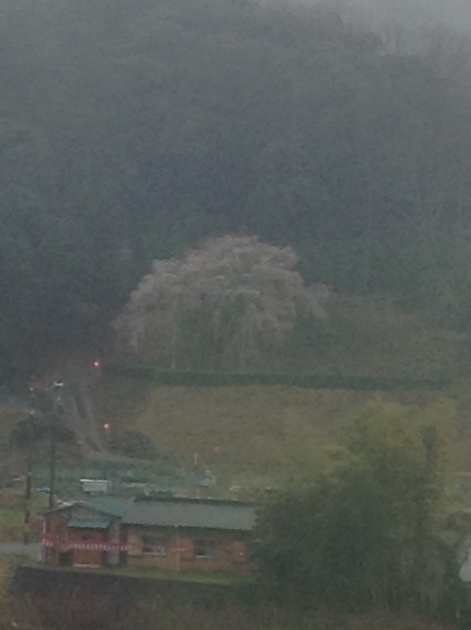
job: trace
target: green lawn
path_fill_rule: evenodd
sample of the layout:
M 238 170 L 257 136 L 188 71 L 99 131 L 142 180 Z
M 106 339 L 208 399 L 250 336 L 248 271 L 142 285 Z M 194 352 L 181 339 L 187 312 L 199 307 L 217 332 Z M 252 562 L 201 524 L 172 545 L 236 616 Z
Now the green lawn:
M 23 523 L 24 513 L 22 510 L 13 508 L 5 508 L 0 510 L 0 526 L 5 525 L 13 525 Z
M 0 540 L 4 542 L 14 541 L 18 542 L 22 540 L 24 531 L 24 489 L 20 488 L 5 488 L 0 490 Z M 33 493 L 31 503 L 31 533 L 33 540 L 40 540 L 42 528 L 42 524 L 39 516 L 41 512 L 47 505 L 48 498 L 45 494 Z

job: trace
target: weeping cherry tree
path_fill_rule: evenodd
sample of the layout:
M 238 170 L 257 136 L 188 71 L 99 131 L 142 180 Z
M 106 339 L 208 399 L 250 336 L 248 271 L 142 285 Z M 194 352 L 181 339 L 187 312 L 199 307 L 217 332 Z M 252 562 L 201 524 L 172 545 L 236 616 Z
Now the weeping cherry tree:
M 142 361 L 153 362 L 170 368 L 231 369 L 244 369 L 256 366 L 267 349 L 281 346 L 300 315 L 326 320 L 325 291 L 309 287 L 296 269 L 297 255 L 292 247 L 281 248 L 260 242 L 256 237 L 230 235 L 210 239 L 181 258 L 155 261 L 151 273 L 143 278 L 123 311 L 114 324 L 121 350 Z

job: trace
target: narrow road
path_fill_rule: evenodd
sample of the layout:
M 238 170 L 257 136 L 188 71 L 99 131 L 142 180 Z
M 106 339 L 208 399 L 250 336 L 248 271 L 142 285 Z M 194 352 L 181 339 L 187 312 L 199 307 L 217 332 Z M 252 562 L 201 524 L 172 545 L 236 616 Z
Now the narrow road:
M 36 560 L 40 559 L 41 551 L 41 543 L 31 543 L 27 545 L 17 542 L 0 542 L 0 556 L 16 555 L 23 556 L 27 556 L 32 558 Z
M 66 421 L 70 429 L 75 433 L 77 442 L 84 457 L 93 461 L 106 461 L 131 465 L 148 464 L 149 462 L 119 455 L 110 452 L 107 446 L 103 428 L 97 420 L 93 403 L 91 391 L 99 376 L 91 361 L 86 363 L 70 363 L 62 369 L 61 377 L 65 383 L 60 394 L 60 400 L 64 408 Z
M 104 461 L 132 465 L 147 465 L 149 462 L 119 455 L 110 452 L 104 430 L 101 424 L 97 419 L 93 403 L 92 393 L 97 380 L 100 376 L 100 362 L 91 360 L 90 356 L 66 356 L 55 366 L 54 370 L 48 369 L 48 376 L 39 380 L 38 391 L 49 391 L 53 393 L 56 409 L 61 410 L 61 414 L 66 425 L 75 435 L 77 443 L 84 458 L 94 461 Z

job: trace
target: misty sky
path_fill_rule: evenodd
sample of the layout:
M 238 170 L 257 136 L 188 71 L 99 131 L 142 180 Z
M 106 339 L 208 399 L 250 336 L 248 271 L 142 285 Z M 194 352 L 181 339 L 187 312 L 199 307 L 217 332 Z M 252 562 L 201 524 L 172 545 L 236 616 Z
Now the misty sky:
M 433 27 L 439 24 L 454 28 L 471 30 L 471 0 L 465 0 L 298 0 L 302 3 L 313 4 L 329 4 L 333 6 L 354 9 L 362 8 L 368 10 L 368 20 L 376 26 L 380 25 L 387 19 L 397 20 L 407 26 L 419 26 L 425 28 Z M 271 2 L 279 2 L 279 0 L 265 0 L 263 4 L 267 5 Z
M 350 3 L 366 7 L 371 11 L 376 13 L 380 16 L 390 16 L 402 20 L 412 20 L 426 26 L 437 22 L 438 21 L 447 25 L 456 27 L 471 26 L 471 3 L 467 0 L 352 0 L 348 0 Z

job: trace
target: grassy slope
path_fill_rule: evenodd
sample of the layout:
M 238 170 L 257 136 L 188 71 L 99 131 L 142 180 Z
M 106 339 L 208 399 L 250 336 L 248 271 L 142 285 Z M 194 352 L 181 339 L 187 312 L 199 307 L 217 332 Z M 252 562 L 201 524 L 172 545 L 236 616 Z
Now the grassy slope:
M 295 388 L 251 386 L 253 387 L 201 389 L 178 387 L 156 388 L 149 393 L 147 410 L 137 419 L 136 428 L 149 433 L 159 445 L 182 453 L 189 461 L 195 453 L 199 454 L 201 461 L 219 471 L 242 471 L 262 476 L 272 470 L 286 456 L 281 453 L 282 445 L 289 443 L 293 450 L 310 447 L 315 452 L 322 443 L 340 441 L 342 428 L 355 409 L 365 402 L 367 395 L 350 392 L 305 390 Z
M 232 483 L 247 482 L 247 478 L 269 476 L 281 468 L 287 468 L 294 454 L 312 452 L 316 458 L 322 458 L 323 445 L 341 442 L 344 429 L 356 411 L 377 394 L 359 393 L 340 390 L 308 390 L 286 387 L 224 387 L 210 388 L 154 387 L 122 377 L 109 377 L 100 385 L 101 413 L 118 426 L 132 426 L 151 435 L 159 446 L 181 453 L 189 465 L 197 452 L 201 466 L 209 466 Z M 403 312 L 390 300 L 343 296 L 336 296 L 330 304 L 331 321 L 335 334 L 329 348 L 317 356 L 310 353 L 294 358 L 287 368 L 320 372 L 399 377 L 453 376 L 467 370 L 468 352 L 465 336 L 434 326 L 425 315 Z M 411 398 L 422 402 L 434 396 L 427 392 Z
M 110 421 L 115 428 L 132 426 L 151 435 L 157 444 L 181 454 L 189 467 L 192 463 L 194 454 L 198 452 L 200 468 L 209 467 L 231 483 L 246 482 L 248 478 L 269 476 L 281 468 L 286 469 L 296 453 L 313 453 L 316 458 L 323 458 L 323 445 L 341 442 L 343 429 L 357 410 L 373 397 L 374 393 L 360 393 L 338 390 L 314 390 L 283 387 L 221 387 L 217 388 L 151 387 L 147 383 L 130 378 L 105 376 L 96 388 L 96 401 L 101 421 Z M 454 376 L 468 370 L 468 344 L 464 336 L 435 326 L 424 315 L 404 312 L 391 300 L 344 296 L 334 296 L 329 308 L 333 333 L 329 348 L 316 355 L 311 351 L 301 352 L 286 363 L 285 369 L 331 373 L 400 377 Z M 0 411 L 0 441 L 18 419 L 10 413 Z M 420 394 L 421 401 L 430 399 L 431 393 Z M 464 416 L 470 407 L 466 403 L 463 410 Z

